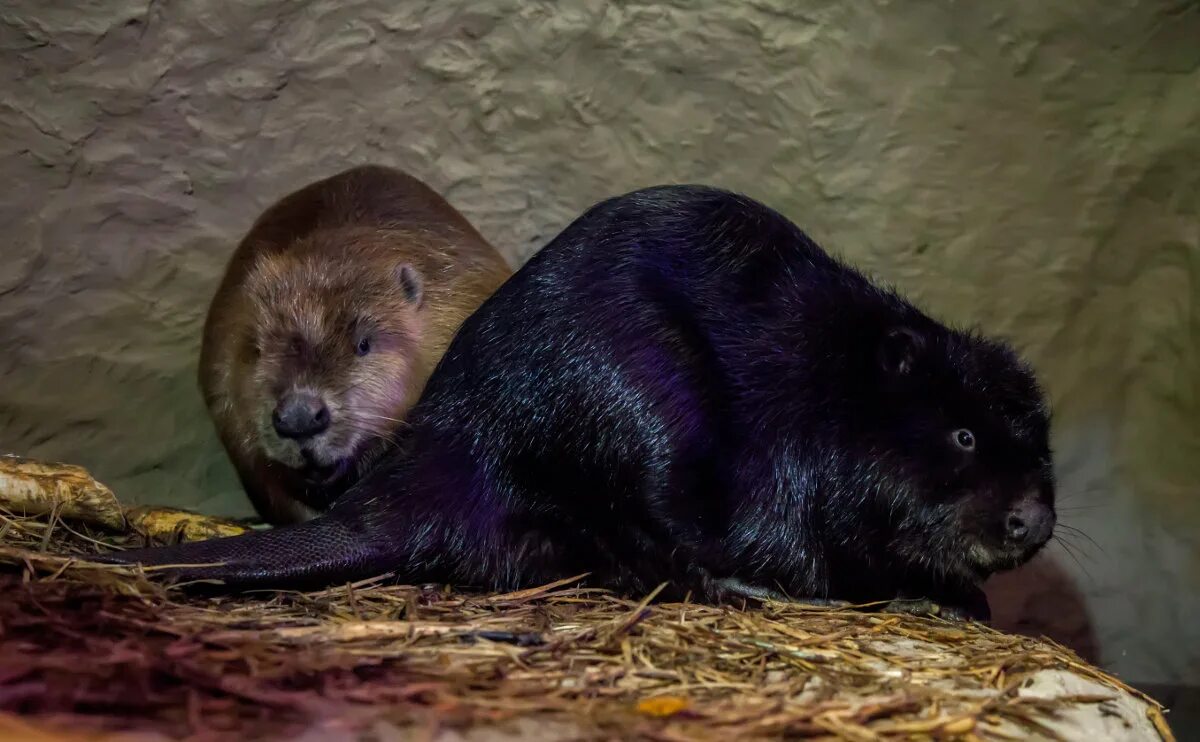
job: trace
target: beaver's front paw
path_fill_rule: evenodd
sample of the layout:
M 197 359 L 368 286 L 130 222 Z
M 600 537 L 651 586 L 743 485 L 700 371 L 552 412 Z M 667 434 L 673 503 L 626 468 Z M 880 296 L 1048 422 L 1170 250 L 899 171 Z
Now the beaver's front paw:
M 885 605 L 882 610 L 886 612 L 899 613 L 921 616 L 937 617 L 952 621 L 988 621 L 987 612 L 983 612 L 966 605 L 954 603 L 941 603 L 925 598 L 897 598 Z

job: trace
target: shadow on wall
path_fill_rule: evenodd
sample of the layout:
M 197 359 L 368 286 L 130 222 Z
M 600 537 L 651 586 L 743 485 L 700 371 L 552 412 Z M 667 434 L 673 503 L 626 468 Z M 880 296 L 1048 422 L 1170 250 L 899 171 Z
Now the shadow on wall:
M 1023 567 L 1013 571 L 995 576 L 985 585 L 992 611 L 994 627 L 1001 630 L 1035 637 L 1044 636 L 1072 649 L 1085 660 L 1097 664 L 1100 660 L 1099 645 L 1083 594 L 1069 573 L 1059 563 L 1060 553 L 1047 550 Z

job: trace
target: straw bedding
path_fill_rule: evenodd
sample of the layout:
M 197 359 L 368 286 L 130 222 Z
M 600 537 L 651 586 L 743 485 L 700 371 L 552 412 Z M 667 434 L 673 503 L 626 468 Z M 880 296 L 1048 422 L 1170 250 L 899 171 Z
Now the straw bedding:
M 690 739 L 809 738 L 859 740 L 896 739 L 1172 739 L 1160 706 L 1051 642 L 1003 634 L 983 626 L 896 615 L 780 604 L 736 608 L 633 600 L 579 587 L 578 579 L 500 596 L 369 581 L 316 593 L 265 592 L 236 597 L 193 597 L 150 581 L 139 570 L 66 559 L 62 554 L 143 544 L 146 535 L 65 520 L 52 513 L 0 516 L 0 739 L 342 739 Z

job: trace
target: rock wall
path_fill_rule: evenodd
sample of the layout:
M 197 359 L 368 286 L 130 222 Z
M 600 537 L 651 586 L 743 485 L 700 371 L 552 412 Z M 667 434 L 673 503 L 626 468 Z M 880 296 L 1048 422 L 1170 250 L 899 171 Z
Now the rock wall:
M 825 244 L 904 290 L 937 315 L 1011 337 L 1034 359 L 1054 398 L 1063 520 L 1078 529 L 1031 567 L 992 585 L 1002 623 L 1063 638 L 1134 682 L 1200 683 L 1200 242 L 1200 7 L 1187 0 L 978 3 L 794 0 L 599 2 L 288 0 L 97 0 L 87 3 L 9 0 L 0 6 L 0 375 L 0 449 L 85 464 L 127 499 L 193 506 L 228 514 L 249 513 L 203 413 L 193 376 L 203 310 L 233 244 L 267 203 L 305 182 L 359 162 L 397 163 L 433 183 L 518 263 L 592 202 L 635 187 L 669 181 L 701 181 L 744 191 L 786 212 Z

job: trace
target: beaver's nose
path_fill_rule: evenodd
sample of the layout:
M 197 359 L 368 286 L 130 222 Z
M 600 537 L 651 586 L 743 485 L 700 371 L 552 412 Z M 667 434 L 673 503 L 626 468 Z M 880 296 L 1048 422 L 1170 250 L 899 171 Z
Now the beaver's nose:
M 280 437 L 297 440 L 301 440 L 313 437 L 328 429 L 330 422 L 330 413 L 324 402 L 318 397 L 310 393 L 297 392 L 286 395 L 278 404 L 273 412 L 272 419 L 274 428 Z
M 1012 507 L 1007 515 L 1005 523 L 1006 538 L 1010 543 L 1021 548 L 1029 548 L 1039 546 L 1048 540 L 1053 530 L 1056 520 L 1053 510 L 1047 505 L 1029 497 L 1021 500 Z

